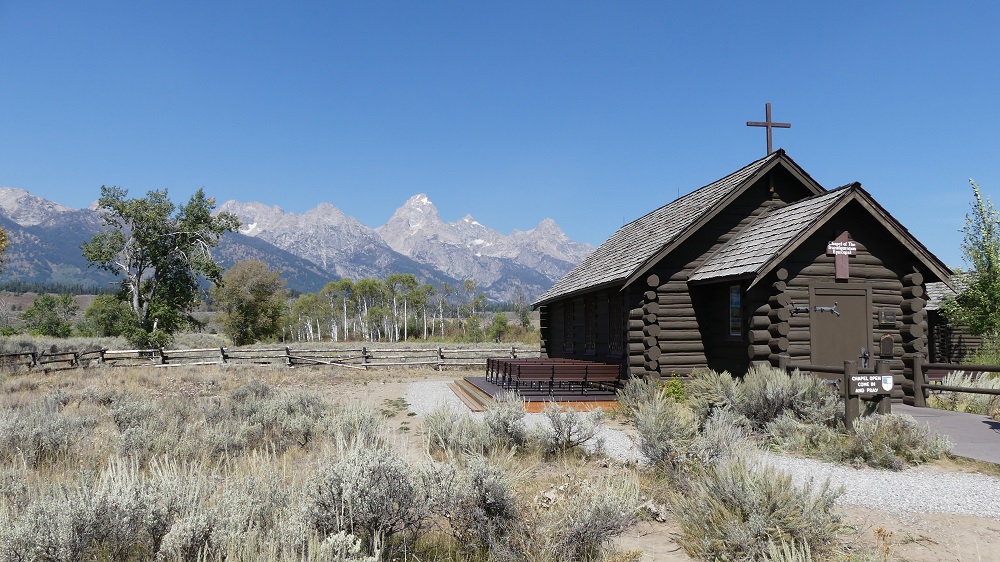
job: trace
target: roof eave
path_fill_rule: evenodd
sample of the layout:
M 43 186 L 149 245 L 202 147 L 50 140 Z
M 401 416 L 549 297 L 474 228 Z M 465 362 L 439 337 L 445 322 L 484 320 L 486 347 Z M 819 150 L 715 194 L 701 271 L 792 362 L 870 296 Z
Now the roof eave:
M 571 298 L 584 294 L 597 291 L 611 287 L 617 286 L 621 284 L 621 279 L 590 286 L 564 293 L 560 293 L 544 299 L 534 302 L 531 306 L 533 310 L 551 303 L 555 301 Z

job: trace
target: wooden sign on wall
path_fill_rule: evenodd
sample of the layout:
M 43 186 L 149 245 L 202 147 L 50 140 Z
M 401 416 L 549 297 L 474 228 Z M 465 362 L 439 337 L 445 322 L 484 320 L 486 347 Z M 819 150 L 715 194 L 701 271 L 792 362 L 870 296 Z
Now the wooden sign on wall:
M 846 230 L 837 235 L 837 237 L 827 245 L 826 254 L 835 258 L 835 279 L 840 280 L 846 280 L 850 278 L 849 267 L 849 257 L 857 255 L 857 245 L 855 241 L 849 239 L 849 234 Z

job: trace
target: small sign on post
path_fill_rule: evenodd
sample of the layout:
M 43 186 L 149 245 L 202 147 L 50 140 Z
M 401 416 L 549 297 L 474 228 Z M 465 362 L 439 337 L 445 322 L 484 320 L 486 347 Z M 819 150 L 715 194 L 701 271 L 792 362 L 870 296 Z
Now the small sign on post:
M 889 395 L 894 383 L 892 375 L 872 374 L 854 374 L 849 377 L 848 382 L 848 391 L 849 395 L 856 396 L 863 398 L 870 398 L 881 395 Z
M 873 406 L 874 410 L 867 411 L 876 411 L 881 414 L 887 414 L 891 413 L 890 393 L 894 385 L 894 379 L 889 370 L 889 362 L 884 360 L 877 360 L 875 374 L 859 374 L 856 361 L 844 361 L 844 379 L 846 391 L 845 400 L 845 425 L 848 430 L 853 433 L 855 420 L 861 416 L 861 401 L 864 400 Z

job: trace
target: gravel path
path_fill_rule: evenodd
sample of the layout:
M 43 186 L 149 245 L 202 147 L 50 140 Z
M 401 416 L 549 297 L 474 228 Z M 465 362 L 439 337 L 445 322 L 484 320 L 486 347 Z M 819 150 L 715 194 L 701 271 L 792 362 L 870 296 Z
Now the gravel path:
M 796 484 L 802 484 L 811 480 L 820 484 L 828 478 L 834 486 L 843 486 L 844 492 L 838 503 L 878 509 L 899 513 L 945 513 L 969 515 L 1000 520 L 1000 479 L 979 474 L 942 471 L 931 467 L 920 467 L 898 472 L 865 468 L 857 469 L 841 465 L 762 452 L 759 459 L 764 462 L 789 473 Z M 466 406 L 449 389 L 446 382 L 423 382 L 410 384 L 404 396 L 409 405 L 409 409 L 421 417 L 441 406 L 468 412 Z M 611 458 L 626 461 L 638 461 L 642 459 L 632 439 L 625 432 L 605 427 L 600 436 L 604 442 L 604 451 Z M 526 419 L 529 423 L 544 424 L 547 420 L 540 414 L 528 414 Z

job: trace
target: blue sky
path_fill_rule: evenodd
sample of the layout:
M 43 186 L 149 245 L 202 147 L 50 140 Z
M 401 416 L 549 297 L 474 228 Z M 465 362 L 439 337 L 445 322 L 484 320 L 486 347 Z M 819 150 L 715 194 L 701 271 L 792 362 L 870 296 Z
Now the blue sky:
M 544 217 L 554 218 L 573 239 L 599 244 L 626 222 L 765 155 L 765 133 L 744 123 L 764 118 L 764 102 L 772 101 L 775 121 L 791 121 L 792 129 L 775 130 L 775 142 L 828 189 L 857 180 L 949 266 L 961 265 L 960 232 L 972 195 L 967 179 L 975 178 L 986 194 L 1000 199 L 1000 39 L 1000 9 L 990 2 L 460 2 L 418 1 L 296 2 L 0 2 L 0 186 L 19 187 L 71 207 L 84 207 L 98 197 L 101 184 L 125 187 L 134 195 L 166 187 L 177 202 L 201 187 L 218 200 L 258 201 L 300 213 L 325 200 L 374 228 L 412 195 L 426 192 L 448 222 L 467 214 L 502 232 L 531 229 Z

